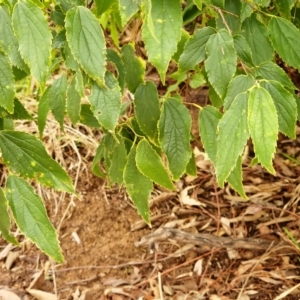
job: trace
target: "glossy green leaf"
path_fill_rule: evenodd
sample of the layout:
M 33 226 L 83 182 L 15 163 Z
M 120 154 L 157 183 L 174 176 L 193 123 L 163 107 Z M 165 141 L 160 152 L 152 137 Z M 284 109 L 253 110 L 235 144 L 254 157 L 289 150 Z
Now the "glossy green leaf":
M 140 58 L 135 55 L 135 53 L 134 48 L 132 44 L 127 44 L 122 47 L 122 59 L 124 63 L 125 71 L 125 77 L 126 83 L 128 88 L 131 93 L 135 93 L 136 90 L 138 86 L 144 82 L 145 70 L 145 62 Z
M 198 123 L 200 135 L 205 151 L 213 164 L 216 165 L 217 145 L 217 128 L 220 118 L 221 120 L 222 115 L 218 109 L 211 106 L 207 106 L 200 110 L 198 119 Z
M 14 8 L 12 18 L 14 31 L 19 43 L 19 51 L 22 57 L 30 69 L 31 74 L 37 81 L 39 83 L 43 85 L 46 79 L 48 68 L 50 61 L 51 43 L 52 37 L 50 29 L 42 10 L 35 4 L 28 0 L 19 0 Z
M 237 160 L 241 155 L 249 137 L 249 133 L 248 129 L 247 118 L 248 102 L 247 102 L 249 95 L 248 93 L 242 93 L 237 96 L 232 103 L 229 109 L 225 113 L 221 119 L 218 125 L 217 151 L 216 160 L 216 172 L 218 183 L 222 188 L 224 183 L 234 168 L 236 164 Z
M 267 28 L 264 24 L 257 20 L 256 14 L 253 14 L 243 22 L 242 27 L 242 35 L 246 40 L 250 47 L 252 51 L 252 57 L 254 65 L 258 65 L 264 62 L 269 61 L 273 58 L 274 51 L 271 44 L 269 40 L 269 33 Z
M 106 57 L 105 50 L 106 48 L 104 36 L 98 20 L 89 9 L 79 6 L 68 11 L 65 21 L 66 35 L 69 46 L 74 57 L 86 73 L 89 76 L 100 84 L 103 84 L 105 71 L 105 65 Z
M 46 125 L 47 116 L 50 110 L 49 103 L 49 91 L 51 86 L 49 86 L 44 92 L 42 96 L 39 101 L 38 106 L 38 114 L 37 118 L 39 133 L 40 139 L 42 139 L 44 129 Z
M 293 95 L 282 86 L 282 85 L 275 81 L 265 81 L 261 82 L 261 86 L 267 90 L 270 94 L 273 99 L 274 103 L 276 107 L 278 117 L 279 131 L 292 138 L 296 138 L 295 126 L 297 118 L 297 105 Z
M 274 156 L 277 138 L 278 136 L 278 121 L 276 109 L 275 105 L 271 96 L 267 90 L 261 87 L 257 86 L 250 91 L 250 96 L 248 100 L 248 123 L 249 129 L 254 146 L 255 153 L 261 165 L 265 167 L 270 173 L 275 174 L 275 171 L 272 164 L 272 160 Z
M 37 140 L 35 137 L 24 132 L 12 131 L 0 131 L 0 148 L 2 152 L 2 157 L 5 163 L 10 169 L 13 172 L 19 174 L 25 178 L 34 179 L 46 186 L 52 187 L 57 190 L 73 193 L 74 189 L 71 181 L 69 177 L 59 164 L 48 155 L 41 141 Z
M 118 120 L 120 114 L 121 108 L 121 95 L 118 83 L 114 76 L 110 72 L 106 72 L 105 79 L 105 83 L 106 87 L 99 86 L 98 82 L 93 82 L 91 94 L 89 98 L 89 102 L 91 103 L 91 109 L 94 115 L 98 121 L 102 126 L 108 130 L 114 130 Z
M 153 184 L 151 180 L 140 172 L 136 165 L 136 159 L 135 161 L 136 153 L 136 148 L 137 147 L 133 146 L 130 152 L 128 157 L 128 161 L 124 170 L 124 179 L 126 190 L 135 205 L 140 216 L 144 219 L 146 223 L 150 225 L 150 215 L 149 200 L 151 193 L 153 189 Z
M 163 164 L 162 159 L 150 145 L 146 139 L 142 139 L 139 143 L 136 150 L 137 151 L 136 156 L 136 163 L 137 167 L 140 172 L 151 180 L 160 185 L 168 189 L 173 190 L 175 189 L 173 184 L 166 169 Z
M 15 238 L 10 232 L 10 228 L 11 226 L 10 221 L 10 217 L 8 213 L 8 205 L 7 200 L 2 189 L 0 187 L 0 217 L 1 215 L 0 222 L 0 234 L 1 232 L 3 238 L 8 242 L 13 244 L 18 245 L 18 241 Z
M 14 218 L 16 223 L 21 231 L 28 238 L 32 241 L 45 253 L 58 262 L 63 262 L 64 258 L 63 258 L 59 244 L 57 233 L 55 229 L 48 218 L 46 209 L 40 197 L 35 193 L 33 189 L 25 180 L 9 174 L 6 184 L 6 196 Z
M 8 58 L 4 53 L 0 52 L 0 102 L 0 106 L 6 109 L 8 112 L 13 113 L 14 109 L 14 99 L 15 95 L 14 86 L 14 78 L 10 63 Z
M 149 16 L 144 19 L 143 30 L 142 34 L 149 60 L 157 69 L 163 83 L 165 85 L 165 75 L 172 56 L 177 51 L 177 45 L 181 36 L 182 21 L 181 10 L 181 0 L 151 0 L 151 7 L 149 12 Z
M 142 131 L 153 141 L 155 141 L 157 137 L 157 127 L 158 121 L 160 117 L 160 109 L 158 93 L 157 89 L 155 85 L 152 81 L 149 81 L 144 84 L 141 84 L 137 89 L 135 93 L 134 99 L 134 103 L 136 118 L 139 125 Z
M 181 102 L 174 98 L 169 98 L 164 101 L 160 119 L 159 122 L 159 139 L 162 149 L 166 155 L 168 160 L 170 170 L 172 174 L 175 181 L 178 180 L 185 170 L 188 163 L 191 157 L 190 142 L 191 118 L 190 114 L 188 110 Z
M 141 1 L 137 0 L 118 0 L 119 2 L 119 6 L 120 14 L 122 22 L 122 26 L 124 27 L 134 14 L 139 10 L 139 5 L 137 4 Z
M 295 68 L 300 69 L 300 51 L 299 53 L 300 45 L 300 32 L 298 28 L 289 21 L 279 17 L 273 17 L 270 21 L 268 26 L 270 30 L 272 43 L 276 51 L 285 62 L 289 65 Z
M 253 65 L 252 58 L 252 51 L 249 45 L 244 37 L 239 35 L 235 35 L 237 36 L 234 36 L 234 44 L 238 57 L 245 63 L 249 65 Z
M 232 36 L 225 30 L 221 29 L 220 31 L 210 37 L 208 41 L 206 46 L 207 58 L 205 62 L 205 67 L 209 81 L 216 91 L 221 98 L 224 98 L 227 90 L 228 85 L 235 73 L 236 69 L 236 62 L 237 58 L 233 40 Z
M 224 110 L 228 110 L 230 107 L 233 101 L 237 95 L 245 92 L 255 84 L 255 79 L 250 75 L 238 75 L 230 82 L 226 96 L 224 100 Z
M 67 89 L 67 96 L 66 105 L 67 113 L 73 125 L 77 124 L 78 121 L 79 123 L 80 117 L 80 111 L 81 107 L 80 103 L 81 101 L 81 97 L 77 90 L 76 89 L 76 77 L 73 77 L 73 78 Z
M 182 72 L 194 69 L 196 65 L 197 65 L 205 59 L 206 54 L 205 50 L 206 44 L 209 39 L 212 35 L 216 33 L 215 29 L 214 29 L 210 27 L 204 27 L 204 28 L 197 30 L 191 37 L 187 42 L 185 45 L 184 50 L 179 60 L 179 68 L 180 72 Z
M 5 53 L 9 58 L 12 65 L 16 67 L 25 71 L 26 71 L 30 70 L 21 57 L 21 56 L 18 49 L 19 48 L 19 44 L 17 39 L 14 34 L 12 26 L 12 22 L 8 7 L 6 5 L 2 5 L 1 7 L 0 5 L 0 47 Z

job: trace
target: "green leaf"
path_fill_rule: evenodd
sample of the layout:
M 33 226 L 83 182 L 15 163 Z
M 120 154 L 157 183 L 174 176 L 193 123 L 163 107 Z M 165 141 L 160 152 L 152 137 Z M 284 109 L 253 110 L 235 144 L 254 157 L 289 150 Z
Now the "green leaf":
M 0 8 L 0 47 L 10 59 L 12 65 L 16 67 L 25 71 L 29 71 L 28 67 L 22 59 L 18 49 L 19 48 L 19 44 L 17 39 L 15 36 L 13 31 L 11 18 L 9 14 L 9 10 L 7 6 L 3 4 Z
M 196 64 L 197 65 L 205 59 L 206 54 L 205 50 L 206 44 L 209 39 L 212 35 L 216 33 L 215 29 L 214 29 L 210 27 L 204 27 L 204 28 L 197 30 L 191 37 L 187 42 L 185 45 L 184 50 L 179 60 L 179 71 L 182 72 L 190 70 L 195 68 Z
M 289 77 L 281 67 L 280 67 L 276 64 L 272 62 L 267 62 L 262 64 L 257 68 L 257 72 L 258 76 L 261 75 L 264 79 L 277 81 L 285 87 L 291 90 L 293 90 L 297 89 Z
M 224 182 L 228 177 L 234 168 L 236 164 L 238 157 L 241 155 L 249 137 L 249 134 L 247 120 L 247 110 L 248 102 L 247 102 L 249 95 L 248 93 L 242 93 L 237 96 L 232 103 L 229 109 L 225 113 L 219 122 L 218 126 L 219 132 L 217 140 L 216 171 L 217 180 L 219 185 L 223 187 Z
M 33 242 L 44 252 L 56 261 L 59 262 L 63 262 L 64 258 L 63 258 L 59 244 L 57 233 L 55 229 L 48 218 L 46 209 L 40 197 L 36 194 L 35 194 L 33 189 L 25 180 L 9 174 L 6 184 L 6 196 L 14 217 L 15 221 L 22 233 Z
M 192 151 L 192 155 L 188 163 L 185 171 L 188 175 L 192 176 L 196 176 L 197 175 L 197 171 L 196 160 L 194 153 Z
M 7 210 L 8 209 L 8 205 L 7 200 L 5 197 L 3 190 L 0 187 L 0 217 L 1 215 L 0 222 L 0 231 L 2 235 L 3 238 L 8 242 L 13 244 L 18 245 L 18 241 L 15 238 L 10 232 L 10 217 Z
M 203 0 L 193 0 L 194 3 L 200 11 L 202 10 Z
M 174 186 L 169 176 L 169 175 L 164 166 L 161 158 L 156 152 L 150 145 L 146 139 L 142 139 L 139 143 L 137 147 L 136 160 L 136 165 L 140 172 L 151 180 L 160 185 L 166 188 L 171 190 L 175 190 Z
M 135 53 L 134 48 L 132 44 L 127 44 L 122 47 L 122 59 L 124 63 L 125 71 L 125 77 L 126 83 L 128 88 L 131 93 L 135 93 L 136 90 L 138 86 L 144 82 L 145 70 L 145 62 L 140 58 L 135 55 Z
M 209 81 L 216 91 L 221 98 L 224 98 L 227 90 L 228 85 L 235 73 L 236 69 L 236 62 L 237 58 L 232 37 L 226 30 L 222 29 L 220 31 L 210 37 L 207 43 L 206 48 L 207 54 L 207 58 L 205 62 L 205 67 Z
M 113 6 L 116 2 L 117 4 L 117 0 L 95 0 L 96 9 L 97 17 L 99 17 L 103 14 L 108 10 L 109 10 L 111 6 Z
M 119 137 L 119 142 L 114 148 L 110 156 L 111 163 L 109 169 L 109 176 L 112 183 L 117 183 L 118 185 L 122 185 L 123 181 L 123 173 L 127 160 L 127 152 L 125 147 L 124 140 L 123 138 Z
M 265 167 L 270 173 L 275 174 L 275 171 L 272 164 L 272 160 L 274 155 L 278 133 L 278 121 L 276 109 L 275 105 L 271 96 L 267 90 L 259 86 L 255 86 L 250 92 L 250 96 L 248 100 L 248 123 L 249 129 L 254 146 L 255 153 L 261 165 Z
M 65 21 L 66 35 L 69 46 L 74 57 L 88 75 L 89 76 L 100 84 L 103 84 L 105 69 L 105 62 L 106 58 L 105 49 L 106 49 L 104 36 L 99 23 L 97 19 L 90 10 L 81 6 L 75 8 L 68 11 Z
M 241 197 L 245 199 L 247 199 L 242 182 L 242 162 L 241 155 L 238 159 L 234 168 L 231 172 L 228 178 L 227 177 L 228 182 L 233 189 L 238 192 Z
M 160 119 L 159 122 L 159 139 L 162 149 L 166 155 L 168 160 L 170 170 L 173 176 L 173 180 L 178 180 L 185 170 L 188 163 L 191 157 L 190 142 L 191 118 L 190 114 L 188 110 L 181 102 L 174 98 L 169 98 L 164 101 Z
M 48 155 L 41 141 L 38 140 L 33 136 L 23 132 L 11 131 L 6 130 L 0 132 L 0 148 L 2 152 L 2 156 L 5 163 L 11 170 L 13 172 L 21 175 L 26 178 L 34 179 L 46 186 L 52 187 L 57 190 L 73 193 L 74 189 L 71 181 L 69 177 L 59 164 Z
M 14 101 L 14 112 L 13 114 L 9 114 L 5 117 L 7 118 L 15 120 L 33 120 L 33 118 L 28 112 L 20 101 L 19 99 L 15 98 Z
M 179 42 L 181 35 L 182 21 L 180 0 L 152 0 L 149 15 L 144 21 L 142 34 L 149 60 L 157 69 L 163 83 L 165 85 L 165 74 L 172 56 L 176 51 L 178 42 Z M 154 22 L 152 24 L 150 20 Z
M 291 6 L 289 2 L 290 1 L 284 0 L 275 0 L 275 4 L 281 16 L 289 20 L 291 17 L 291 12 L 290 14 Z
M 149 81 L 144 84 L 141 84 L 137 89 L 135 93 L 134 99 L 134 103 L 136 118 L 139 125 L 142 131 L 148 136 L 151 141 L 155 141 L 157 137 L 157 126 L 160 116 L 160 110 L 159 99 L 157 89 L 155 85 L 152 81 Z
M 14 78 L 10 63 L 7 56 L 1 52 L 0 53 L 0 67 L 1 65 L 0 72 L 0 106 L 4 107 L 8 112 L 13 113 L 14 109 L 14 98 L 15 94 L 14 87 Z
M 274 52 L 271 44 L 269 40 L 269 33 L 267 28 L 264 24 L 257 20 L 256 14 L 252 14 L 249 18 L 245 19 L 242 25 L 242 35 L 246 40 L 250 47 L 252 51 L 252 57 L 254 65 L 258 65 L 264 62 L 271 60 Z
M 255 79 L 250 75 L 238 75 L 229 84 L 226 96 L 224 100 L 224 109 L 225 111 L 229 109 L 233 101 L 237 95 L 245 92 L 252 87 L 255 83 Z
M 39 101 L 38 106 L 38 114 L 37 118 L 39 133 L 40 139 L 42 139 L 44 129 L 46 125 L 47 116 L 49 111 L 50 111 L 49 102 L 49 91 L 51 86 L 49 86 L 44 92 L 42 96 Z
M 52 46 L 55 49 L 60 49 L 64 47 L 66 42 L 66 34 L 65 30 L 61 30 L 55 37 L 53 41 Z
M 137 147 L 133 146 L 129 154 L 127 163 L 124 172 L 124 179 L 127 193 L 130 197 L 135 205 L 139 214 L 149 226 L 150 224 L 150 217 L 149 198 L 153 189 L 153 185 L 151 181 L 145 176 L 140 172 L 136 165 L 136 159 L 135 161 L 136 153 L 136 148 Z
M 47 74 L 50 61 L 51 43 L 52 37 L 50 29 L 42 10 L 35 4 L 28 0 L 19 0 L 14 8 L 12 18 L 14 31 L 19 43 L 19 51 L 22 57 L 29 67 L 31 74 L 37 81 L 39 83 L 43 85 L 46 79 Z
M 184 50 L 186 44 L 190 37 L 189 33 L 183 28 L 182 27 L 182 32 L 180 40 L 178 43 L 177 48 L 177 50 L 172 57 L 173 60 L 178 63 L 181 56 Z
M 252 64 L 253 66 L 252 57 L 252 51 L 250 47 L 245 38 L 239 35 L 235 35 L 237 36 L 234 36 L 234 44 L 238 57 L 245 63 L 251 66 Z
M 59 5 L 64 13 L 67 13 L 67 11 L 75 7 L 80 6 L 84 6 L 85 4 L 83 0 L 57 0 L 58 5 Z M 107 2 L 109 2 L 108 0 Z
M 292 138 L 296 138 L 295 126 L 297 118 L 297 105 L 293 95 L 282 86 L 282 85 L 275 81 L 265 81 L 261 82 L 261 86 L 267 90 L 270 94 L 273 99 L 274 103 L 276 107 L 278 117 L 279 131 Z
M 119 0 L 119 7 L 122 24 L 123 28 L 131 18 L 139 9 L 139 4 L 138 6 L 139 0 Z
M 72 53 L 71 54 L 71 50 L 67 41 L 66 40 L 64 46 L 63 51 L 65 59 L 65 63 L 68 69 L 70 69 L 74 71 L 78 71 L 80 69 L 79 65 L 75 59 Z
M 91 106 L 88 104 L 83 104 L 81 105 L 80 116 L 80 122 L 85 125 L 91 127 L 96 128 L 100 128 L 100 125 L 96 118 L 94 116 L 91 110 Z
M 278 17 L 273 17 L 270 21 L 268 26 L 270 30 L 272 43 L 276 51 L 285 62 L 289 65 L 295 68 L 300 69 L 300 54 L 299 50 L 300 46 L 300 32 L 298 28 L 290 22 L 282 18 Z
M 219 108 L 221 108 L 223 105 L 223 101 L 212 86 L 210 84 L 209 87 L 209 98 L 214 107 Z
M 93 174 L 101 178 L 105 178 L 106 176 L 106 174 L 101 170 L 99 162 L 100 163 L 104 157 L 105 145 L 104 147 L 103 139 L 102 139 L 96 151 L 96 153 L 93 159 L 92 166 L 92 170 Z
M 94 115 L 98 121 L 102 126 L 108 130 L 114 131 L 116 125 L 120 114 L 121 108 L 121 95 L 118 83 L 114 76 L 110 72 L 106 72 L 105 79 L 105 83 L 106 87 L 99 86 L 98 82 L 93 82 L 92 87 L 91 96 L 89 97 L 89 101 L 91 104 L 91 109 Z
M 76 89 L 76 77 L 73 77 L 72 81 L 71 82 L 68 87 L 67 92 L 67 99 L 66 103 L 67 113 L 73 125 L 76 125 L 78 121 L 79 123 L 80 118 L 80 114 L 81 104 L 80 106 L 81 97 L 77 90 Z
M 217 143 L 217 128 L 220 118 L 221 120 L 222 115 L 217 108 L 211 106 L 207 106 L 202 109 L 201 109 L 199 113 L 198 122 L 199 130 L 202 142 L 206 153 L 213 164 L 216 165 Z
M 65 15 L 62 11 L 60 7 L 61 6 L 56 5 L 55 8 L 55 10 L 50 13 L 51 18 L 56 25 L 64 27 L 65 23 L 64 24 Z

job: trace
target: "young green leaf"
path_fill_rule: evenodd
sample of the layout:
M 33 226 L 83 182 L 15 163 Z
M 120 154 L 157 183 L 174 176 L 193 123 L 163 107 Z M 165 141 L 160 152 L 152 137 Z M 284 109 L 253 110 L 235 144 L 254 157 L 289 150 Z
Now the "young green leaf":
M 138 86 L 144 82 L 145 70 L 145 62 L 140 58 L 135 55 L 134 48 L 132 44 L 127 44 L 122 47 L 122 59 L 124 63 L 125 71 L 125 77 L 126 83 L 128 88 L 131 93 L 135 93 L 136 90 Z
M 135 93 L 134 100 L 134 104 L 136 116 L 137 121 L 141 129 L 151 140 L 151 141 L 155 141 L 157 137 L 157 124 L 160 117 L 160 110 L 159 99 L 157 89 L 153 82 L 148 81 L 144 84 L 141 84 L 137 89 Z M 148 113 L 151 112 L 151 114 Z
M 247 120 L 248 93 L 242 93 L 237 96 L 232 103 L 229 109 L 225 113 L 219 122 L 218 126 L 219 132 L 217 140 L 216 171 L 217 178 L 218 184 L 222 187 L 225 181 L 235 166 L 238 158 L 241 155 L 249 137 L 249 134 Z
M 49 26 L 41 9 L 34 3 L 28 0 L 19 0 L 14 8 L 12 18 L 14 31 L 19 43 L 19 51 L 22 57 L 29 67 L 31 74 L 37 81 L 39 83 L 43 85 L 46 79 L 48 68 L 50 61 L 51 44 L 52 36 Z
M 188 163 L 191 157 L 190 142 L 191 118 L 190 114 L 188 110 L 181 102 L 174 98 L 167 98 L 164 102 L 159 123 L 159 139 L 162 149 L 166 155 L 168 160 L 170 170 L 173 176 L 173 180 L 178 180 L 185 170 Z
M 136 163 L 137 167 L 140 172 L 151 180 L 160 185 L 168 189 L 173 190 L 175 189 L 167 171 L 164 166 L 161 158 L 151 146 L 147 140 L 143 138 L 139 143 L 137 147 L 136 159 Z
M 6 130 L 0 132 L 0 148 L 2 152 L 2 156 L 5 163 L 14 173 L 17 173 L 26 178 L 34 179 L 46 186 L 52 187 L 57 190 L 73 193 L 74 189 L 71 181 L 69 177 L 59 164 L 48 155 L 41 141 L 37 140 L 35 137 L 24 132 L 10 131 Z
M 298 28 L 289 21 L 279 17 L 273 17 L 270 21 L 268 26 L 270 30 L 272 43 L 276 51 L 285 62 L 289 65 L 295 68 L 300 69 L 300 54 L 299 50 L 300 46 L 300 32 Z
M 244 37 L 239 35 L 235 35 L 234 38 L 234 44 L 238 57 L 245 63 L 251 66 L 253 65 L 252 58 L 252 51 L 249 45 Z
M 255 153 L 261 165 L 265 167 L 270 173 L 275 174 L 275 171 L 272 164 L 272 160 L 274 155 L 275 149 L 278 133 L 278 121 L 276 109 L 275 105 L 271 96 L 267 90 L 259 86 L 255 86 L 255 87 L 251 89 L 250 94 L 248 101 L 248 123 L 249 129 L 254 146 Z
M 131 18 L 139 9 L 139 4 L 138 6 L 139 0 L 119 0 L 119 7 L 122 24 L 123 28 Z M 110 2 L 108 1 L 106 0 L 106 2 Z
M 81 104 L 80 106 L 81 97 L 79 93 L 76 89 L 76 77 L 73 77 L 72 81 L 71 82 L 68 87 L 67 92 L 67 99 L 66 103 L 67 113 L 73 125 L 75 125 L 80 120 L 80 116 Z
M 106 58 L 105 49 L 106 49 L 104 36 L 99 23 L 97 19 L 90 10 L 81 6 L 79 6 L 68 11 L 65 21 L 66 35 L 69 46 L 74 57 L 88 75 L 89 76 L 100 84 L 103 84 L 105 71 L 105 62 Z
M 149 202 L 149 198 L 153 189 L 153 184 L 151 180 L 147 177 L 142 174 L 137 167 L 135 158 L 136 156 L 136 147 L 133 145 L 129 154 L 127 163 L 124 170 L 124 179 L 126 190 L 136 207 L 139 214 L 149 226 L 150 224 L 150 215 Z
M 89 101 L 91 104 L 91 109 L 94 115 L 98 121 L 102 126 L 108 130 L 114 131 L 116 125 L 120 114 L 121 108 L 121 95 L 118 83 L 114 76 L 110 72 L 106 72 L 105 79 L 105 83 L 106 87 L 99 86 L 98 82 L 93 82 L 92 87 L 91 96 L 89 97 Z
M 224 98 L 227 90 L 228 85 L 235 73 L 236 69 L 236 64 L 237 58 L 233 40 L 232 36 L 225 29 L 221 29 L 220 31 L 210 37 L 206 45 L 207 58 L 205 62 L 205 67 L 209 81 L 216 91 L 221 98 Z
M 15 238 L 10 232 L 10 225 L 11 227 L 10 221 L 10 217 L 7 210 L 8 209 L 8 205 L 7 200 L 5 197 L 3 190 L 0 187 L 0 217 L 1 215 L 0 222 L 0 232 L 2 235 L 2 236 L 6 241 L 16 245 L 18 245 L 18 241 Z
M 257 20 L 257 16 L 254 12 L 250 17 L 245 20 L 242 25 L 242 35 L 246 40 L 250 47 L 252 51 L 252 57 L 254 65 L 258 65 L 264 62 L 269 61 L 272 59 L 274 52 L 271 44 L 269 40 L 269 33 L 267 28 L 264 24 Z
M 149 60 L 157 69 L 163 83 L 165 85 L 165 74 L 172 56 L 176 52 L 177 46 L 181 36 L 182 21 L 181 10 L 181 4 L 180 0 L 152 0 L 150 10 L 144 21 L 142 34 Z
M 278 117 L 279 131 L 292 138 L 296 138 L 295 126 L 297 118 L 297 105 L 295 100 L 292 94 L 283 87 L 282 85 L 275 81 L 261 81 L 261 86 L 267 90 L 270 94 L 273 99 L 274 103 L 276 107 Z
M 214 29 L 210 27 L 204 27 L 204 28 L 197 30 L 191 37 L 187 42 L 185 45 L 184 50 L 179 60 L 179 71 L 182 72 L 190 70 L 195 68 L 195 66 L 204 60 L 206 55 L 205 50 L 206 44 L 209 39 L 212 35 L 216 33 L 215 29 Z
M 36 194 L 35 194 L 33 189 L 25 180 L 13 175 L 9 175 L 6 184 L 6 196 L 14 218 L 16 223 L 21 231 L 28 238 L 32 241 L 44 252 L 56 261 L 62 263 L 64 259 L 62 255 L 58 240 L 57 232 L 51 223 L 47 215 L 46 209 L 40 197 Z
M 8 58 L 4 53 L 0 52 L 0 67 L 1 65 L 0 72 L 0 106 L 4 107 L 9 113 L 13 113 L 14 109 L 14 98 L 15 94 L 14 87 L 14 78 L 10 63 Z
M 229 109 L 233 101 L 237 95 L 245 92 L 252 87 L 255 83 L 255 79 L 250 75 L 238 75 L 229 84 L 226 96 L 224 100 L 224 109 L 225 111 Z
M 220 118 L 221 120 L 222 115 L 218 109 L 212 106 L 207 106 L 200 110 L 198 119 L 198 123 L 200 134 L 201 139 L 206 153 L 213 164 L 216 165 L 217 143 L 217 128 Z

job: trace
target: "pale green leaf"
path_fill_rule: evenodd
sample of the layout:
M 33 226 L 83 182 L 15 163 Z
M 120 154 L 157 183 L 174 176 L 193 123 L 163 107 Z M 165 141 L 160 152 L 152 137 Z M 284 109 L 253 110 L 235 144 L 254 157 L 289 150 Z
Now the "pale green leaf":
M 50 29 L 42 10 L 35 4 L 28 0 L 19 0 L 14 8 L 12 18 L 14 31 L 19 42 L 19 51 L 22 57 L 30 69 L 31 74 L 37 81 L 39 83 L 43 85 L 46 79 L 47 74 L 50 61 L 51 44 L 52 36 Z
M 247 102 L 249 95 L 248 93 L 242 93 L 237 96 L 232 103 L 229 109 L 225 113 L 221 119 L 218 125 L 217 151 L 216 168 L 216 172 L 218 183 L 222 188 L 224 183 L 235 166 L 238 158 L 241 155 L 249 137 L 249 133 L 248 129 L 247 118 L 248 102 Z
M 295 68 L 300 69 L 300 32 L 298 28 L 289 21 L 279 17 L 273 17 L 270 21 L 268 26 L 270 30 L 272 43 L 276 51 L 285 62 L 289 65 Z
M 75 75 L 75 90 L 77 91 L 80 96 L 84 98 L 85 96 L 85 91 L 84 80 L 81 70 L 77 70 L 76 74 Z
M 88 75 L 89 76 L 100 84 L 103 84 L 105 71 L 105 63 L 106 57 L 105 50 L 106 48 L 104 36 L 98 20 L 89 9 L 79 6 L 68 11 L 65 21 L 66 35 L 69 46 L 74 57 Z
M 195 66 L 204 60 L 206 55 L 205 50 L 206 44 L 209 39 L 212 35 L 216 33 L 215 29 L 214 29 L 210 27 L 204 27 L 204 28 L 197 30 L 186 43 L 182 55 L 180 56 L 179 63 L 179 68 L 180 72 L 187 71 L 195 68 Z
M 51 86 L 49 86 L 44 92 L 42 96 L 39 101 L 38 106 L 38 114 L 37 118 L 39 133 L 40 139 L 42 139 L 44 129 L 46 125 L 47 116 L 50 110 L 49 103 L 49 91 Z
M 248 100 L 248 123 L 249 129 L 254 146 L 255 153 L 261 165 L 265 167 L 270 173 L 275 174 L 275 171 L 272 164 L 272 160 L 274 156 L 276 144 L 278 133 L 278 121 L 276 109 L 275 105 L 271 96 L 267 90 L 261 87 L 257 86 L 250 90 L 250 96 Z
M 80 113 L 81 107 L 80 103 L 81 101 L 81 97 L 77 90 L 76 89 L 76 77 L 73 77 L 73 78 L 67 89 L 67 96 L 66 105 L 67 113 L 73 125 L 75 125 L 80 119 Z
M 6 196 L 14 218 L 16 223 L 21 231 L 28 238 L 32 241 L 45 253 L 58 262 L 63 262 L 64 258 L 63 258 L 59 244 L 57 232 L 48 218 L 46 209 L 40 197 L 36 194 L 35 194 L 33 189 L 25 180 L 9 174 L 6 184 Z
M 211 106 L 207 106 L 200 110 L 198 119 L 198 123 L 200 135 L 205 151 L 207 154 L 209 158 L 214 165 L 216 164 L 217 144 L 217 128 L 220 118 L 221 120 L 222 115 L 217 108 Z
M 140 58 L 135 55 L 135 53 L 134 48 L 132 44 L 127 44 L 122 47 L 122 59 L 124 63 L 125 71 L 125 77 L 126 83 L 128 88 L 131 93 L 135 93 L 136 90 L 138 86 L 144 82 L 145 70 L 145 62 Z
M 242 35 L 246 40 L 250 47 L 252 51 L 252 57 L 254 65 L 258 65 L 264 62 L 269 61 L 272 59 L 274 52 L 271 44 L 269 40 L 269 33 L 267 28 L 264 24 L 257 20 L 256 14 L 253 13 L 249 18 L 245 19 L 242 25 Z
M 202 10 L 203 0 L 193 0 L 194 3 L 200 11 Z
M 165 75 L 172 56 L 177 51 L 177 45 L 180 39 L 181 35 L 182 21 L 180 0 L 152 0 L 149 15 L 144 21 L 142 34 L 149 60 L 157 69 L 164 85 L 165 83 Z M 152 20 L 153 24 L 152 23 L 148 20 Z M 153 25 L 153 32 L 151 27 Z
M 237 95 L 245 92 L 255 84 L 255 79 L 250 75 L 238 75 L 229 84 L 226 96 L 224 100 L 224 109 L 225 111 L 229 109 L 233 101 Z
M 244 37 L 239 35 L 235 35 L 237 36 L 234 36 L 234 44 L 238 57 L 245 63 L 249 65 L 253 65 L 252 58 L 252 51 L 249 45 Z
M 175 181 L 178 180 L 185 170 L 188 163 L 191 157 L 190 142 L 191 116 L 188 110 L 181 102 L 174 98 L 169 98 L 164 101 L 160 119 L 159 122 L 159 139 L 162 149 L 166 155 L 168 160 L 170 170 L 172 174 Z
M 295 126 L 297 118 L 297 105 L 294 96 L 282 86 L 282 85 L 275 81 L 265 81 L 261 82 L 261 86 L 267 90 L 270 94 L 273 99 L 274 103 L 276 107 L 278 117 L 279 131 L 292 138 L 295 138 L 296 136 Z
M 121 108 L 121 95 L 118 83 L 114 76 L 110 72 L 106 72 L 105 79 L 105 83 L 106 87 L 99 86 L 98 82 L 93 82 L 91 93 L 91 96 L 89 97 L 89 101 L 91 104 L 91 109 L 94 115 L 98 121 L 102 126 L 108 130 L 114 130 L 118 120 L 120 114 Z
M 19 174 L 25 178 L 34 179 L 46 186 L 52 187 L 57 190 L 73 193 L 74 189 L 71 181 L 69 177 L 59 164 L 48 155 L 42 142 L 38 140 L 33 136 L 24 132 L 10 131 L 6 130 L 0 132 L 0 148 L 2 152 L 2 157 L 6 165 L 10 168 L 12 172 Z
M 233 189 L 238 192 L 241 197 L 245 199 L 247 199 L 247 197 L 245 193 L 242 181 L 242 162 L 241 155 L 238 159 L 234 168 L 231 172 L 227 179 L 228 182 Z
M 22 70 L 27 71 L 29 70 L 28 66 L 25 63 L 21 57 L 21 56 L 18 49 L 19 48 L 19 44 L 17 39 L 14 34 L 12 26 L 12 21 L 10 16 L 8 7 L 6 5 L 2 5 L 1 7 L 0 5 L 0 47 L 8 56 L 11 62 L 11 64 Z
M 150 225 L 150 215 L 149 200 L 151 193 L 153 189 L 153 184 L 151 180 L 140 172 L 136 165 L 135 156 L 136 158 L 136 148 L 137 147 L 133 146 L 129 154 L 127 163 L 124 172 L 124 179 L 126 190 L 136 207 L 139 214 L 144 220 L 148 224 Z
M 14 78 L 13 74 L 9 60 L 7 56 L 1 52 L 0 53 L 0 102 L 0 106 L 5 108 L 9 113 L 13 113 L 14 109 L 14 99 L 15 95 L 14 86 Z
M 139 4 L 138 6 L 139 0 L 119 0 L 119 7 L 122 24 L 123 28 L 131 18 L 139 9 Z
M 146 139 L 142 139 L 139 143 L 137 147 L 136 159 L 136 163 L 137 167 L 140 172 L 151 180 L 160 185 L 168 189 L 173 190 L 175 189 L 173 184 L 166 169 L 163 164 L 162 159 L 150 145 Z
M 18 245 L 18 241 L 15 238 L 10 232 L 10 228 L 11 226 L 10 221 L 10 217 L 8 213 L 8 205 L 7 200 L 5 197 L 3 190 L 0 187 L 0 217 L 1 215 L 0 222 L 0 234 L 1 232 L 3 238 L 8 242 L 13 244 Z
M 227 90 L 228 85 L 235 73 L 236 69 L 236 62 L 237 58 L 233 40 L 232 36 L 226 30 L 222 29 L 220 31 L 210 37 L 208 41 L 206 46 L 207 58 L 205 62 L 205 67 L 209 81 L 216 91 L 221 98 L 224 98 Z
M 136 118 L 139 125 L 142 131 L 153 141 L 155 141 L 157 137 L 157 127 L 158 121 L 160 117 L 160 110 L 159 99 L 157 89 L 155 85 L 152 81 L 149 81 L 144 84 L 141 84 L 137 89 L 135 93 L 134 99 L 134 103 Z

